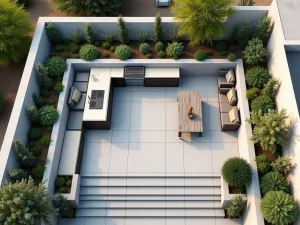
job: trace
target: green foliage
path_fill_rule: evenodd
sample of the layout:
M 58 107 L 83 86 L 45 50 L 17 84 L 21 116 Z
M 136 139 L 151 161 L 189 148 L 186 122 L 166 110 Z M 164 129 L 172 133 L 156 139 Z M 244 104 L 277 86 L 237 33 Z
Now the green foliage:
M 237 157 L 232 157 L 225 161 L 222 167 L 222 175 L 225 181 L 231 186 L 237 187 L 240 188 L 245 186 L 251 183 L 251 170 L 252 170 L 251 166 L 245 159 Z
M 49 77 L 49 73 L 47 68 L 43 65 L 42 64 L 38 64 L 35 68 L 36 72 L 36 75 L 38 83 L 41 89 L 44 89 L 49 90 L 52 86 L 52 81 Z
M 269 75 L 268 70 L 262 67 L 258 66 L 256 67 L 254 67 L 246 71 L 246 81 L 249 86 L 254 87 L 261 88 L 268 82 L 270 78 Z
M 46 129 L 46 131 L 51 133 L 53 128 L 53 126 L 47 126 Z
M 230 218 L 236 218 L 240 216 L 244 210 L 245 206 L 244 202 L 243 204 L 243 199 L 241 195 L 236 195 L 236 196 L 232 198 L 231 203 L 230 201 L 229 206 L 226 210 L 229 217 Z
M 4 108 L 4 94 L 2 90 L 0 88 L 0 114 Z
M 39 156 L 41 153 L 43 149 L 42 145 L 41 145 L 37 143 L 38 144 L 36 144 L 31 148 L 30 149 L 32 153 L 36 156 Z
M 54 89 L 55 93 L 58 94 L 64 90 L 64 86 L 61 82 L 57 82 Z
M 255 159 L 257 166 L 258 172 L 261 174 L 265 174 L 271 171 L 272 170 L 271 161 L 266 155 L 262 154 L 258 155 Z
M 248 100 L 252 100 L 257 97 L 259 96 L 261 90 L 259 88 L 255 87 L 253 88 L 249 88 L 251 89 L 246 90 L 246 96 Z
M 39 186 L 35 186 L 34 182 L 31 177 L 27 180 L 23 180 L 19 182 L 13 183 L 5 183 L 1 186 L 0 191 L 0 201 L 1 209 L 0 220 L 0 224 L 11 225 L 35 225 L 37 222 L 42 221 L 47 225 L 51 225 L 51 222 L 49 216 L 56 211 L 52 207 L 52 201 L 50 197 L 47 193 L 46 189 L 43 183 L 39 184 Z
M 215 47 L 217 51 L 226 51 L 228 48 L 227 43 L 223 41 L 219 41 L 219 43 L 218 41 Z
M 60 187 L 58 191 L 60 193 L 67 193 L 67 188 L 65 187 Z
M 236 55 L 234 53 L 230 53 L 227 58 L 229 61 L 234 62 L 236 59 Z
M 278 111 L 272 110 L 267 113 L 263 115 L 261 111 L 257 112 L 251 112 L 251 119 L 247 120 L 256 127 L 254 128 L 252 137 L 250 139 L 256 143 L 260 143 L 260 144 L 264 150 L 268 150 L 276 154 L 277 147 L 286 144 L 286 139 L 288 135 L 288 127 L 285 121 L 288 117 L 285 110 Z
M 270 191 L 262 198 L 261 202 L 260 207 L 262 214 L 266 221 L 267 221 L 272 224 L 281 225 L 286 225 L 291 224 L 296 220 L 297 214 L 297 209 L 295 201 L 288 194 L 281 191 Z
M 59 193 L 56 196 L 55 203 L 55 207 L 57 212 L 60 217 L 66 218 L 70 218 L 74 217 L 74 211 L 73 209 L 70 201 L 68 201 L 66 197 Z
M 76 45 L 72 46 L 71 49 L 72 53 L 78 53 L 80 50 L 80 46 Z
M 85 60 L 90 61 L 94 60 L 99 57 L 99 52 L 96 46 L 88 44 L 87 44 L 83 46 L 82 46 L 79 53 L 80 58 Z
M 39 110 L 40 117 L 40 121 L 43 126 L 52 126 L 57 120 L 59 115 L 57 110 L 53 107 L 49 106 L 45 106 Z
M 208 56 L 213 56 L 214 54 L 214 52 L 212 51 L 207 51 L 206 54 Z
M 74 43 L 78 45 L 79 44 L 81 43 L 82 39 L 82 35 L 80 31 L 77 30 L 79 29 L 75 29 L 74 32 L 73 30 L 70 36 Z
M 102 43 L 102 47 L 105 49 L 109 49 L 111 45 L 109 42 L 106 41 Z
M 158 42 L 162 41 L 163 32 L 162 25 L 162 20 L 159 13 L 157 13 L 155 19 L 153 29 L 153 40 L 155 43 Z
M 115 32 L 108 32 L 104 34 L 105 39 L 106 43 L 107 41 L 110 45 L 113 41 L 113 39 L 116 34 Z
M 221 51 L 218 53 L 222 56 L 224 56 L 228 55 L 228 52 L 227 51 Z
M 115 52 L 115 47 L 113 46 L 111 46 L 110 49 L 111 52 Z
M 147 59 L 150 59 L 154 56 L 150 53 L 148 53 L 145 55 Z
M 37 108 L 41 108 L 44 104 L 44 99 L 35 93 L 33 93 L 32 96 L 34 102 Z
M 194 59 L 198 61 L 202 61 L 206 59 L 206 53 L 202 51 L 198 50 L 194 53 Z
M 109 53 L 108 52 L 104 52 L 103 51 L 102 56 L 105 58 L 109 57 Z
M 46 147 L 50 147 L 49 146 L 51 142 L 51 137 L 49 136 L 43 136 L 41 140 L 41 144 Z
M 241 24 L 236 26 L 232 34 L 232 38 L 231 36 L 232 41 L 237 41 L 239 45 L 243 50 L 247 44 L 249 40 L 250 35 L 249 32 L 249 25 L 248 21 L 245 21 Z
M 260 39 L 256 38 L 252 38 L 248 43 L 248 44 L 243 52 L 244 53 L 244 57 L 247 63 L 252 64 L 250 65 L 255 65 L 261 62 L 264 62 L 265 60 L 265 56 L 267 55 L 267 51 L 263 44 L 263 43 Z
M 51 43 L 56 44 L 61 43 L 63 40 L 63 38 L 61 34 L 58 30 L 54 24 L 55 23 L 50 22 L 47 22 L 46 25 L 46 32 L 49 39 Z
M 56 188 L 60 188 L 65 186 L 66 185 L 66 181 L 64 177 L 57 177 L 55 183 Z
M 28 175 L 26 171 L 22 169 L 10 169 L 8 172 L 9 177 L 13 182 L 20 181 L 23 179 L 26 179 Z
M 157 55 L 159 58 L 165 58 L 166 57 L 166 53 L 165 52 L 161 50 L 161 51 L 158 52 Z
M 90 23 L 85 23 L 84 26 L 84 33 L 86 37 L 87 41 L 89 44 L 93 44 L 95 40 L 96 30 L 92 27 Z
M 155 48 L 157 52 L 165 50 L 164 49 L 164 44 L 162 42 L 158 42 L 155 44 Z
M 36 106 L 29 106 L 26 110 L 26 114 L 30 122 L 35 123 L 39 122 L 40 118 L 39 117 L 38 108 L 37 110 Z
M 52 57 L 46 61 L 45 65 L 49 73 L 49 76 L 52 77 L 62 77 L 67 68 L 67 66 L 66 62 L 63 58 L 59 57 Z
M 278 88 L 279 80 L 274 78 L 270 78 L 272 79 L 269 79 L 265 86 L 262 90 L 261 94 L 264 95 L 268 96 L 272 98 L 274 98 L 277 92 Z
M 265 45 L 266 45 L 268 38 L 272 28 L 271 19 L 271 18 L 266 16 L 256 24 L 256 30 L 255 37 L 259 38 L 264 44 Z
M 256 3 L 255 2 L 254 0 L 240 0 L 239 6 L 252 6 Z
M 35 164 L 36 158 L 31 151 L 29 151 L 28 147 L 27 149 L 23 142 L 17 139 L 13 141 L 13 147 L 17 155 L 17 159 L 21 166 L 26 167 L 24 168 L 29 168 L 33 166 Z
M 283 174 L 285 174 L 290 170 L 291 166 L 291 159 L 287 157 L 280 157 L 278 158 L 277 158 L 275 162 L 272 163 L 273 170 Z
M 276 172 L 270 172 L 263 176 L 261 180 L 261 189 L 263 194 L 266 194 L 267 192 L 274 191 L 282 191 L 288 193 L 289 189 L 289 188 L 288 184 L 284 176 L 278 172 L 274 171 Z
M 179 41 L 181 36 L 183 36 L 179 33 L 179 29 L 177 27 L 173 27 L 175 28 L 169 30 L 169 35 L 172 42 L 177 42 Z
M 50 96 L 50 92 L 48 90 L 44 89 L 42 90 L 41 91 L 41 96 L 44 97 L 49 97 Z
M 66 185 L 67 187 L 71 187 L 72 185 L 72 179 L 68 179 L 70 180 L 67 180 Z
M 119 39 L 122 44 L 127 44 L 129 41 L 128 34 L 130 31 L 126 24 L 124 19 L 120 15 L 118 19 L 118 35 Z
M 15 0 L 16 4 L 20 6 L 24 6 L 24 7 L 28 6 L 28 0 Z
M 44 172 L 46 168 L 45 167 L 45 166 L 38 164 L 32 169 L 32 176 L 35 181 L 41 181 L 43 178 Z
M 261 111 L 262 114 L 264 114 L 273 109 L 274 109 L 274 104 L 273 100 L 269 97 L 268 96 L 260 95 L 252 101 L 251 106 L 252 112 L 256 112 Z
M 31 23 L 29 19 L 29 14 L 24 10 L 22 6 L 17 6 L 13 1 L 7 0 L 0 0 L 0 25 L 1 23 L 0 30 L 0 62 L 6 65 L 12 62 L 19 62 L 21 58 L 27 54 L 31 42 L 30 33 L 32 32 L 32 28 Z
M 95 41 L 94 45 L 97 47 L 100 47 L 101 46 L 101 42 L 99 41 Z
M 224 34 L 224 21 L 230 16 L 234 14 L 234 10 L 229 6 L 232 4 L 232 0 L 213 0 L 209 1 L 203 0 L 174 0 L 174 3 L 171 9 L 175 16 L 175 20 L 179 27 L 179 34 L 188 36 L 190 41 L 190 45 L 192 46 L 205 43 L 212 43 L 212 40 L 222 37 Z
M 42 135 L 41 129 L 37 128 L 31 128 L 28 133 L 28 136 L 29 140 L 33 140 L 34 141 L 40 139 Z
M 62 52 L 66 50 L 66 47 L 64 45 L 60 44 L 58 45 L 56 45 L 54 49 L 56 53 L 57 52 Z
M 173 42 L 171 44 L 169 43 L 167 48 L 166 49 L 167 55 L 173 57 L 173 59 L 178 59 L 183 53 L 184 46 L 181 44 L 183 43 Z
M 124 45 L 120 45 L 119 47 L 118 45 L 115 51 L 115 54 L 118 59 L 123 60 L 129 59 L 131 55 L 131 51 L 129 47 L 130 46 Z
M 148 32 L 147 32 L 141 31 L 143 32 L 139 32 L 137 33 L 138 39 L 140 44 L 145 43 L 146 43 L 148 36 Z
M 150 52 L 151 50 L 150 45 L 147 43 L 142 43 L 141 45 L 140 43 L 139 50 L 140 52 L 144 54 L 146 54 Z

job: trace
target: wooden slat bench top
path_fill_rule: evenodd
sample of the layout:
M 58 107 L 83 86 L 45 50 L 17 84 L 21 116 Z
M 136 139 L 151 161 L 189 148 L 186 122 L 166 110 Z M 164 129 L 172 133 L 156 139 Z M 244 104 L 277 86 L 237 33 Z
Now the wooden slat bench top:
M 203 132 L 202 110 L 201 103 L 200 92 L 198 91 L 178 91 L 178 112 L 179 128 L 179 132 Z M 193 118 L 191 119 L 188 118 L 188 110 L 191 105 L 193 108 Z

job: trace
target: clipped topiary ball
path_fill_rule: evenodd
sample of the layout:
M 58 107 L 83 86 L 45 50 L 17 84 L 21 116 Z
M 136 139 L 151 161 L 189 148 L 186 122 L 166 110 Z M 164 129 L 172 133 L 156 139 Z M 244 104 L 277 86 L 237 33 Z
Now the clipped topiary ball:
M 288 193 L 289 189 L 288 183 L 287 182 L 284 176 L 278 172 L 274 171 L 276 172 L 270 172 L 263 176 L 261 182 L 261 189 L 263 194 L 266 194 L 267 192 L 274 191 L 282 191 Z
M 144 54 L 145 54 L 149 53 L 151 49 L 149 44 L 147 43 L 142 43 L 141 45 L 140 43 L 139 50 L 140 52 Z
M 251 176 L 252 169 L 251 166 L 245 159 L 237 157 L 232 157 L 225 161 L 225 162 L 222 167 L 222 175 L 224 179 L 230 186 L 239 187 L 243 187 L 247 185 L 251 182 L 252 177 Z
M 129 47 L 130 46 L 124 45 L 119 45 L 121 46 L 117 46 L 115 50 L 115 54 L 118 59 L 123 60 L 129 59 L 131 55 L 131 51 Z
M 46 61 L 45 65 L 48 71 L 49 76 L 52 77 L 62 77 L 67 68 L 66 60 L 60 57 L 52 57 Z
M 53 107 L 49 106 L 45 106 L 39 110 L 40 118 L 40 123 L 44 126 L 52 126 L 57 120 L 59 115 L 57 110 Z
M 165 50 L 164 49 L 164 44 L 162 42 L 158 42 L 155 44 L 155 48 L 157 52 Z
M 227 58 L 228 58 L 229 61 L 234 62 L 236 59 L 236 55 L 232 53 L 230 53 Z
M 85 44 L 87 45 L 82 46 L 79 52 L 79 54 L 80 58 L 85 60 L 89 61 L 96 60 L 94 59 L 98 58 L 99 54 L 98 48 L 96 46 L 89 44 Z
M 37 140 L 41 138 L 42 134 L 41 130 L 38 128 L 31 128 L 28 133 L 28 136 L 29 140 Z
M 202 51 L 199 50 L 195 52 L 194 56 L 195 60 L 200 61 L 202 61 L 206 59 L 206 53 Z

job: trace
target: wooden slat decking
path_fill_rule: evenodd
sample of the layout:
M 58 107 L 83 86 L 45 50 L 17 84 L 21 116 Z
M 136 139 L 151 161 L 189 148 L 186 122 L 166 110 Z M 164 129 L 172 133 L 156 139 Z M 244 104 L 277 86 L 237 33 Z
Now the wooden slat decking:
M 179 132 L 203 132 L 202 110 L 201 104 L 200 93 L 199 91 L 178 91 L 178 108 Z M 193 112 L 194 114 L 193 119 L 189 119 L 188 116 L 188 110 L 191 105 L 193 108 Z

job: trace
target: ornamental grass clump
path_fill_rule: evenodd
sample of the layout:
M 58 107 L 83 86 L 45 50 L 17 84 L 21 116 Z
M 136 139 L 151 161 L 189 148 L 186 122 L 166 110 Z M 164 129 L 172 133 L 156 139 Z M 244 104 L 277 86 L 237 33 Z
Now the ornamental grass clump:
M 130 46 L 124 45 L 119 45 L 121 46 L 117 46 L 115 50 L 115 54 L 118 59 L 123 60 L 129 59 L 131 55 L 131 51 L 129 47 Z
M 252 170 L 251 166 L 245 159 L 237 157 L 232 157 L 225 161 L 222 167 L 222 175 L 225 181 L 231 186 L 239 188 L 242 188 L 251 183 L 251 174 Z
M 177 59 L 183 54 L 184 45 L 183 47 L 182 43 L 174 42 L 171 43 L 169 43 L 167 48 L 166 49 L 167 55 L 172 57 L 172 58 L 176 60 Z
M 254 87 L 261 88 L 265 85 L 266 85 L 270 78 L 269 74 L 267 69 L 263 68 L 264 67 L 256 66 L 258 67 L 254 67 L 246 71 L 246 81 L 249 86 Z
M 288 194 L 289 188 L 288 184 L 284 176 L 278 172 L 274 171 L 275 172 L 270 172 L 263 176 L 261 180 L 261 189 L 263 194 L 265 194 L 271 191 L 282 191 Z
M 248 63 L 252 65 L 257 65 L 257 64 L 265 61 L 265 56 L 267 55 L 267 51 L 263 44 L 262 40 L 261 40 L 257 38 L 254 38 L 248 42 L 248 44 L 243 52 L 244 53 L 244 57 L 246 61 L 246 63 Z
M 243 201 L 243 197 L 240 195 L 236 195 L 238 196 L 233 197 L 230 203 L 229 202 L 229 206 L 226 210 L 228 217 L 232 218 L 236 218 L 240 216 L 244 210 L 245 206 L 244 202 Z
M 62 77 L 67 68 L 66 60 L 60 57 L 52 57 L 46 61 L 45 65 L 48 71 L 50 77 Z
M 269 97 L 268 96 L 260 95 L 252 101 L 251 106 L 252 112 L 256 112 L 261 111 L 263 115 L 264 114 L 273 109 L 274 109 L 274 104 L 273 100 Z
M 297 209 L 296 204 L 292 197 L 286 193 L 285 193 L 281 191 L 270 191 L 262 198 L 260 206 L 261 211 L 263 216 L 265 220 L 272 224 L 281 225 L 286 225 L 291 224 L 296 220 L 297 216 Z
M 79 54 L 80 58 L 85 60 L 89 61 L 96 60 L 94 59 L 98 58 L 99 54 L 98 48 L 96 46 L 89 44 L 85 44 L 87 45 L 82 46 L 79 52 Z
M 271 161 L 266 155 L 262 154 L 260 155 L 258 155 L 255 159 L 257 166 L 258 172 L 263 175 L 271 171 L 272 169 L 271 163 L 272 163 Z
M 49 106 L 45 106 L 39 110 L 40 118 L 40 123 L 44 126 L 52 126 L 57 120 L 59 115 L 57 110 L 53 107 Z

